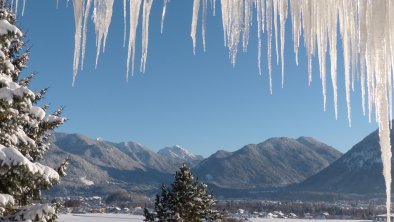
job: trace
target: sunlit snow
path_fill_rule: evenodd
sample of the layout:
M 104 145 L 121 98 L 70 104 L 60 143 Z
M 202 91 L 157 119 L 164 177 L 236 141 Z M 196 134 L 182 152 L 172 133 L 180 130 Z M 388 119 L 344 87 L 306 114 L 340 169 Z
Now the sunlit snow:
M 90 180 L 86 179 L 86 177 L 80 177 L 80 180 L 84 185 L 89 186 L 94 185 L 94 182 Z

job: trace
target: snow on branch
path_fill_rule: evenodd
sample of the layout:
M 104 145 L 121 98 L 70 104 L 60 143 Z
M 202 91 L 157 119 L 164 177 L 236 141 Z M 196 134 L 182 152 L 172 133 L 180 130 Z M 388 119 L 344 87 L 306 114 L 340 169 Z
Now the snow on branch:
M 4 218 L 0 217 L 0 221 L 23 221 L 27 222 L 38 221 L 52 221 L 57 218 L 56 211 L 54 207 L 48 204 L 38 204 L 34 205 L 30 205 L 22 207 L 19 210 L 16 214 L 8 217 L 4 217 Z
M 5 147 L 2 145 L 0 145 L 0 169 L 1 167 L 0 174 L 4 175 L 8 172 L 7 168 L 11 170 L 16 166 L 22 167 L 22 166 L 26 168 L 28 173 L 33 177 L 37 177 L 44 182 L 49 185 L 56 183 L 60 178 L 58 173 L 52 168 L 39 163 L 34 163 L 29 160 L 22 154 L 16 149 L 11 147 Z
M 10 104 L 13 102 L 14 97 L 22 97 L 26 95 L 29 98 L 34 98 L 35 94 L 30 90 L 27 87 L 21 86 L 17 83 L 13 81 L 11 77 L 9 75 L 1 74 L 0 75 L 0 83 L 3 87 L 0 88 L 0 100 L 2 100 Z
M 13 197 L 11 195 L 5 194 L 0 194 L 0 207 L 4 207 L 8 205 L 14 205 L 15 201 Z
M 6 20 L 5 19 L 1 19 L 0 22 L 0 35 L 4 35 L 10 33 L 14 33 L 14 34 L 19 36 L 23 36 L 22 32 L 15 26 L 11 24 Z

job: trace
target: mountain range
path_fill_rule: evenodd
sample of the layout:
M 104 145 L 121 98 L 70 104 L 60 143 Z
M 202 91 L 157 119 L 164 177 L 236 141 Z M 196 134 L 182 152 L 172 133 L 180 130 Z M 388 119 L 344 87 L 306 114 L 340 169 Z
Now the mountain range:
M 156 152 L 139 143 L 131 142 L 114 143 L 100 139 L 92 139 L 82 135 L 74 134 L 54 133 L 52 147 L 44 159 L 45 163 L 54 167 L 67 157 L 71 157 L 67 176 L 62 179 L 62 183 L 54 189 L 55 193 L 71 195 L 91 193 L 101 194 L 120 190 L 137 192 L 154 193 L 162 183 L 170 183 L 176 170 L 184 163 L 188 164 L 196 175 L 204 182 L 222 188 L 243 189 L 280 187 L 299 182 L 323 169 L 342 155 L 340 152 L 329 146 L 307 137 L 301 137 L 297 139 L 292 139 L 283 137 L 270 139 L 262 143 L 247 145 L 235 152 L 219 151 L 205 159 L 201 156 L 192 153 L 179 145 L 164 148 Z
M 380 153 L 378 131 L 375 131 L 351 148 L 347 153 L 343 154 L 334 148 L 309 137 L 300 137 L 296 139 L 281 137 L 271 138 L 261 143 L 246 145 L 240 149 L 233 152 L 220 150 L 207 158 L 197 155 L 178 145 L 164 148 L 156 152 L 140 143 L 132 142 L 115 143 L 99 139 L 93 139 L 77 134 L 54 133 L 51 148 L 44 159 L 45 163 L 55 167 L 67 157 L 71 157 L 68 174 L 56 188 L 51 190 L 51 195 L 106 195 L 112 192 L 121 191 L 143 193 L 149 196 L 155 194 L 161 185 L 170 183 L 176 170 L 184 163 L 188 164 L 196 176 L 224 198 L 229 194 L 233 195 L 253 197 L 258 193 L 268 193 L 272 195 L 285 196 L 289 193 L 309 192 L 313 193 L 366 194 L 381 194 L 385 192 Z

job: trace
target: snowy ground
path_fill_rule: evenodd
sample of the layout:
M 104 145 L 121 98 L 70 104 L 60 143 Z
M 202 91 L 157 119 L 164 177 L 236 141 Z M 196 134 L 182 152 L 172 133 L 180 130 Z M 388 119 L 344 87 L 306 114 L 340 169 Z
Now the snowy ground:
M 119 221 L 120 222 L 124 221 L 131 222 L 142 222 L 143 220 L 143 216 L 132 215 L 126 214 L 66 214 L 68 215 L 61 214 L 59 220 L 61 222 L 115 222 Z M 254 219 L 250 219 L 250 221 L 255 222 L 310 222 L 314 220 L 294 219 L 262 219 L 252 218 Z M 352 220 L 327 220 L 330 222 L 370 222 L 372 221 Z
M 144 217 L 142 216 L 133 215 L 127 214 L 61 214 L 59 218 L 59 222 L 114 222 L 118 221 L 120 222 L 124 221 L 131 222 L 142 222 Z
M 373 221 L 365 220 L 317 220 L 299 219 L 267 219 L 251 218 L 253 219 L 249 219 L 249 221 L 256 222 L 303 222 L 320 221 L 337 222 L 371 222 Z

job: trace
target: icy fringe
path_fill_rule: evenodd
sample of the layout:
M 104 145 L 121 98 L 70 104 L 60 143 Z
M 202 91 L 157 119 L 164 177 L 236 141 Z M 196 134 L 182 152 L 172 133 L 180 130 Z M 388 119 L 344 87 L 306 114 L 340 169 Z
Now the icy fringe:
M 261 71 L 261 46 L 262 32 L 267 32 L 268 40 L 267 60 L 270 89 L 272 94 L 272 38 L 274 30 L 275 37 L 276 61 L 282 63 L 282 87 L 284 83 L 284 61 L 285 25 L 287 17 L 291 17 L 293 36 L 293 45 L 298 65 L 298 51 L 302 32 L 304 39 L 304 45 L 307 50 L 309 85 L 312 81 L 312 58 L 317 54 L 319 65 L 319 70 L 323 93 L 324 109 L 326 109 L 327 52 L 331 66 L 330 75 L 333 88 L 333 96 L 336 119 L 338 114 L 337 103 L 337 36 L 340 35 L 342 41 L 344 62 L 345 92 L 349 125 L 351 125 L 350 91 L 354 89 L 355 79 L 359 80 L 361 86 L 362 104 L 364 115 L 367 105 L 369 121 L 371 121 L 373 112 L 378 123 L 387 197 L 387 213 L 390 209 L 391 171 L 391 149 L 389 133 L 392 116 L 392 89 L 394 57 L 394 3 L 389 0 L 373 1 L 369 0 L 326 0 L 322 1 L 310 0 L 221 0 L 221 7 L 225 46 L 229 47 L 229 55 L 231 63 L 235 64 L 239 45 L 241 41 L 245 52 L 248 45 L 250 28 L 253 19 L 257 19 L 258 51 L 258 67 Z M 105 41 L 112 12 L 112 1 L 94 0 L 93 16 L 102 18 L 104 22 L 95 22 L 95 28 L 98 38 L 98 57 L 101 45 L 105 45 Z M 74 63 L 74 79 L 77 74 L 81 39 L 86 39 L 86 34 L 80 34 L 82 17 L 87 18 L 90 10 L 88 6 L 91 0 L 74 0 L 74 7 L 76 26 L 75 56 Z M 129 67 L 130 57 L 134 62 L 136 28 L 138 23 L 141 0 L 129 1 L 130 7 L 129 42 L 127 62 L 127 73 L 129 73 Z M 200 6 L 202 5 L 202 21 L 203 45 L 205 50 L 206 0 L 194 0 L 191 33 L 194 51 L 196 47 L 196 37 Z M 144 0 L 143 16 L 141 72 L 145 70 L 148 42 L 148 30 L 149 16 L 152 0 Z M 163 3 L 163 20 L 164 18 L 167 0 Z M 255 10 L 255 18 L 250 18 Z M 336 33 L 339 24 L 340 33 Z M 280 38 L 280 54 L 278 48 Z
M 268 41 L 268 62 L 270 89 L 272 94 L 272 25 L 275 33 L 276 59 L 278 64 L 281 59 L 282 71 L 282 88 L 284 84 L 284 63 L 285 23 L 288 16 L 289 7 L 292 26 L 294 51 L 298 65 L 298 51 L 302 30 L 308 59 L 308 67 L 309 85 L 312 81 L 312 58 L 317 52 L 320 68 L 320 77 L 322 84 L 324 111 L 326 107 L 326 83 L 327 75 L 326 64 L 328 51 L 331 64 L 330 74 L 333 88 L 335 115 L 337 119 L 337 34 L 338 23 L 342 41 L 345 69 L 345 92 L 349 125 L 351 125 L 350 91 L 354 89 L 355 80 L 359 79 L 361 85 L 362 107 L 365 115 L 366 99 L 368 106 L 368 115 L 370 122 L 373 111 L 379 125 L 380 139 L 387 197 L 387 209 L 390 209 L 391 165 L 391 150 L 389 132 L 392 115 L 392 68 L 394 64 L 393 50 L 394 46 L 394 3 L 389 0 L 376 1 L 360 0 L 328 0 L 322 1 L 302 0 L 221 0 L 222 19 L 225 38 L 225 44 L 229 49 L 229 56 L 232 64 L 235 64 L 239 45 L 242 37 L 243 50 L 246 51 L 248 45 L 250 28 L 252 21 L 252 10 L 256 10 L 256 16 L 258 31 L 258 66 L 261 71 L 261 32 L 267 31 Z M 77 74 L 81 39 L 86 42 L 86 19 L 89 14 L 91 0 L 74 0 L 74 8 L 76 25 L 74 71 L 74 80 Z M 95 28 L 97 36 L 97 61 L 101 45 L 105 46 L 105 42 L 112 13 L 113 1 L 94 0 L 94 18 L 102 18 L 102 22 L 95 21 Z M 130 1 L 130 15 L 129 42 L 127 62 L 127 75 L 129 71 L 129 63 L 132 56 L 132 74 L 134 69 L 134 63 L 136 28 L 138 23 L 141 0 Z M 153 0 L 144 0 L 143 17 L 141 72 L 145 71 L 148 43 L 148 37 L 149 15 Z M 193 41 L 193 50 L 195 53 L 197 27 L 199 15 L 200 0 L 194 0 L 193 9 L 191 37 Z M 205 51 L 205 29 L 207 0 L 202 0 L 202 23 L 203 47 Z M 164 0 L 162 18 L 163 22 L 166 9 L 167 0 Z M 80 34 L 82 17 L 85 18 L 82 35 Z M 278 36 L 280 36 L 280 55 L 278 48 Z M 124 2 L 124 12 L 127 4 Z M 277 23 L 279 15 L 279 30 Z M 82 56 L 85 50 L 83 46 Z
M 368 106 L 368 115 L 370 122 L 373 111 L 378 124 L 383 168 L 383 173 L 385 180 L 387 199 L 386 203 L 387 211 L 387 221 L 390 221 L 391 189 L 391 155 L 390 133 L 392 114 L 392 89 L 394 58 L 394 2 L 389 0 L 374 1 L 362 0 L 327 0 L 321 1 L 306 0 L 221 0 L 223 24 L 225 36 L 225 45 L 229 48 L 230 62 L 235 63 L 241 35 L 244 51 L 248 44 L 249 28 L 252 22 L 250 18 L 253 9 L 250 5 L 252 1 L 256 12 L 256 17 L 258 25 L 258 65 L 260 70 L 261 32 L 267 31 L 268 39 L 268 61 L 270 88 L 272 93 L 271 65 L 272 59 L 271 47 L 272 33 L 272 18 L 274 22 L 275 41 L 277 64 L 281 59 L 282 65 L 282 88 L 284 83 L 284 69 L 285 21 L 288 15 L 289 7 L 292 26 L 294 51 L 298 65 L 298 51 L 301 35 L 303 31 L 304 43 L 307 52 L 309 84 L 312 82 L 312 57 L 316 55 L 316 50 L 319 63 L 319 71 L 322 84 L 324 110 L 326 110 L 326 65 L 327 61 L 326 54 L 329 53 L 331 65 L 331 79 L 333 88 L 335 115 L 337 119 L 337 32 L 339 23 L 340 36 L 342 41 L 345 70 L 345 91 L 348 121 L 351 127 L 351 106 L 350 91 L 354 89 L 356 79 L 360 81 L 362 98 L 362 107 L 365 115 L 366 99 Z M 193 17 L 192 24 L 197 24 L 198 16 Z M 195 26 L 192 30 L 192 39 L 195 39 Z M 279 15 L 280 27 L 278 34 L 277 20 Z M 280 39 L 280 55 L 278 51 L 278 35 Z M 194 7 L 194 15 L 198 12 L 198 7 Z M 194 0 L 196 5 L 199 0 Z
M 101 49 L 101 47 L 104 53 L 109 26 L 111 22 L 112 12 L 114 0 L 78 0 L 73 0 L 74 13 L 75 19 L 75 44 L 73 70 L 73 86 L 75 82 L 79 68 L 83 69 L 83 63 L 85 54 L 87 27 L 87 20 L 92 13 L 94 26 L 95 27 L 97 51 L 96 56 L 96 69 Z M 149 21 L 150 13 L 153 2 L 153 0 L 143 0 L 143 5 L 141 0 L 137 0 L 129 1 L 123 0 L 124 25 L 124 39 L 123 46 L 127 45 L 126 44 L 127 8 L 127 1 L 129 5 L 129 28 L 128 51 L 126 70 L 126 79 L 128 79 L 130 68 L 130 59 L 132 64 L 131 73 L 134 74 L 134 60 L 137 28 L 139 20 L 139 15 L 142 5 L 142 50 L 140 70 L 141 72 L 145 72 L 146 63 L 148 51 Z M 163 31 L 166 8 L 168 0 L 163 0 L 162 23 L 161 30 Z M 93 10 L 91 10 L 92 1 L 93 1 Z

